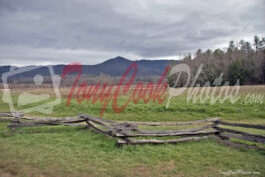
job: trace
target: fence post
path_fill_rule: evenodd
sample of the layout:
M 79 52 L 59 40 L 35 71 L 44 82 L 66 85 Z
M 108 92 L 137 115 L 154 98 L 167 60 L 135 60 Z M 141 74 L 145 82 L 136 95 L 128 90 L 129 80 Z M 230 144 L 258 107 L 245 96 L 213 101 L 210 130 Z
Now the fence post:
M 21 116 L 19 113 L 20 112 L 15 112 L 14 120 L 12 120 L 12 124 L 13 123 L 17 125 L 20 124 L 20 120 Z M 14 127 L 13 128 L 12 126 L 11 131 L 12 136 L 15 132 L 16 128 Z
M 217 120 L 213 122 L 213 127 L 211 128 L 215 128 L 214 129 L 219 131 L 214 134 L 218 136 L 219 136 L 220 132 L 218 129 L 218 126 L 220 119 L 217 119 Z

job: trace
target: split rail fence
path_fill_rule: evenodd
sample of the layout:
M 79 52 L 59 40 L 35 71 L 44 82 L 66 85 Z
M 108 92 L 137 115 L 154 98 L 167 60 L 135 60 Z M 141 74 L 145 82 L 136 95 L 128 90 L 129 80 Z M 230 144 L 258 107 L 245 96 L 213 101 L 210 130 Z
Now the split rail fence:
M 97 132 L 117 139 L 116 143 L 119 145 L 129 144 L 133 145 L 138 144 L 152 144 L 175 143 L 190 141 L 196 141 L 213 137 L 228 145 L 251 148 L 256 147 L 261 148 L 257 146 L 249 145 L 251 142 L 265 144 L 265 125 L 258 125 L 235 123 L 225 122 L 218 118 L 211 118 L 207 119 L 183 122 L 134 122 L 126 121 L 118 122 L 83 114 L 76 117 L 66 118 L 39 118 L 25 117 L 23 113 L 19 112 L 5 112 L 0 114 L 0 122 L 12 122 L 6 126 L 11 129 L 11 134 L 15 133 L 18 128 L 44 126 L 55 126 L 59 125 L 70 126 L 80 126 L 91 129 Z M 232 141 L 230 139 L 234 139 L 246 141 L 248 143 L 243 143 Z M 255 132 L 262 132 L 258 134 L 249 133 L 252 131 L 246 131 L 247 128 Z

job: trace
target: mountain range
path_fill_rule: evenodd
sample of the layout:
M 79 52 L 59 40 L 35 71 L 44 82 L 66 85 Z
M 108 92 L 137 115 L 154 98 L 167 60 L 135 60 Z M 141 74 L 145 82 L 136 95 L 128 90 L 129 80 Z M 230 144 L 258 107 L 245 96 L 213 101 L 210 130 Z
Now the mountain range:
M 93 65 L 82 65 L 82 73 L 83 75 L 87 75 L 96 76 L 101 74 L 102 73 L 112 76 L 122 76 L 126 69 L 134 62 L 136 62 L 137 66 L 137 77 L 158 76 L 162 74 L 167 65 L 171 64 L 174 60 L 145 60 L 147 59 L 133 61 L 119 56 L 118 57 L 112 58 L 103 62 L 99 64 Z M 45 66 L 40 67 L 40 68 L 12 76 L 12 79 L 20 79 L 33 77 L 37 74 L 41 74 L 43 76 L 50 76 L 48 68 Z M 61 75 L 63 70 L 66 65 L 52 65 L 55 74 Z M 9 71 L 11 66 L 0 66 L 0 77 L 4 73 L 8 72 Z M 24 67 L 20 67 L 17 69 L 24 69 L 29 66 L 22 66 Z M 1 77 L 0 82 L 2 82 L 2 77 Z M 173 62 L 177 63 L 177 60 Z

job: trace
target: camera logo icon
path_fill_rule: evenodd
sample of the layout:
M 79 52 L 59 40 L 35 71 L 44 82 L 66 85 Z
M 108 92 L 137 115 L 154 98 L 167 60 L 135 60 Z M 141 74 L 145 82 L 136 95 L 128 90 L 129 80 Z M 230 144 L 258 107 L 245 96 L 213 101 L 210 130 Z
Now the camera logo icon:
M 61 81 L 61 77 L 55 74 L 52 66 L 29 66 L 27 67 L 20 67 L 22 68 L 11 67 L 9 72 L 7 72 L 2 75 L 2 79 L 4 87 L 4 91 L 2 99 L 4 102 L 9 104 L 10 112 L 16 112 L 18 111 L 26 113 L 33 112 L 38 112 L 46 114 L 52 114 L 54 106 L 61 103 L 61 96 L 59 90 L 59 86 Z M 16 97 L 11 95 L 12 89 L 10 85 L 15 78 L 19 78 L 24 77 L 32 83 L 36 87 L 41 87 L 43 83 L 44 85 L 45 77 L 41 75 L 41 71 L 45 71 L 49 73 L 51 82 L 53 89 L 51 93 L 50 89 L 42 89 L 40 93 L 30 93 L 30 91 L 26 89 Z M 51 96 L 51 94 L 55 95 L 56 96 Z

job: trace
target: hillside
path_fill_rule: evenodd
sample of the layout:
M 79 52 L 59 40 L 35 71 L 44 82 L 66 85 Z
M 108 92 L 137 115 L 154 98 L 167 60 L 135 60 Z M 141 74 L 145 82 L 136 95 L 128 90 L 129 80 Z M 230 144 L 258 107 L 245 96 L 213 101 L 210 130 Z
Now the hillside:
M 128 67 L 129 66 L 134 62 L 136 62 L 138 67 L 137 72 L 137 77 L 157 76 L 162 74 L 162 73 L 167 65 L 171 63 L 171 60 L 141 60 L 133 61 L 119 56 L 105 61 L 99 64 L 93 65 L 82 65 L 83 75 L 88 75 L 97 76 L 101 74 L 101 73 L 112 76 L 121 76 Z M 40 68 L 35 70 L 22 73 L 18 75 L 16 75 L 9 79 L 14 79 L 33 78 L 36 74 L 40 74 L 43 76 L 50 76 L 48 68 L 44 66 Z M 53 67 L 55 74 L 61 75 L 62 71 L 65 66 L 66 65 L 53 65 Z M 0 74 L 2 77 L 2 74 L 9 71 L 10 66 L 0 66 Z M 21 67 L 18 69 L 21 69 L 29 66 L 24 66 L 26 67 Z M 2 78 L 1 76 L 0 81 L 1 82 L 2 82 Z

